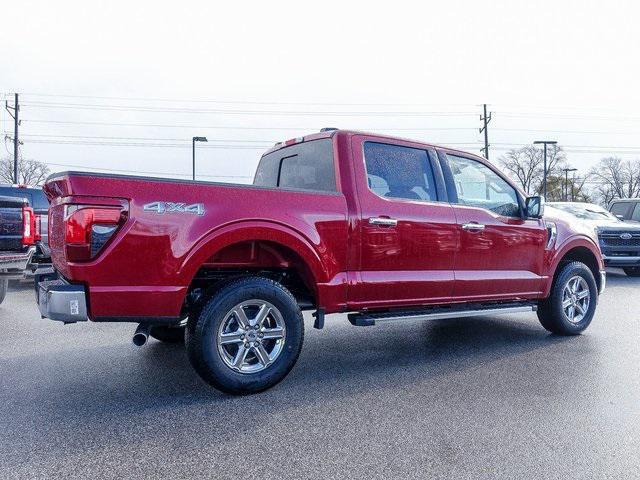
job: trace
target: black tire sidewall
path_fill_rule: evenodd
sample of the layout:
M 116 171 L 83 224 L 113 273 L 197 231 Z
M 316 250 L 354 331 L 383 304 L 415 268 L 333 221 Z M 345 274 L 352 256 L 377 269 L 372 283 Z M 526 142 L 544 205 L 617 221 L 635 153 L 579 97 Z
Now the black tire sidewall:
M 585 265 L 579 262 L 572 262 L 564 267 L 554 283 L 549 300 L 547 315 L 551 316 L 549 320 L 552 324 L 544 326 L 555 333 L 567 335 L 577 335 L 586 329 L 591 322 L 594 316 L 598 301 L 598 290 L 596 282 L 590 269 Z M 581 276 L 587 283 L 591 295 L 589 306 L 587 313 L 579 323 L 573 323 L 566 319 L 562 306 L 563 291 L 568 281 L 575 276 Z
M 203 309 L 194 325 L 188 328 L 188 340 L 187 344 L 190 358 L 194 367 L 203 379 L 224 392 L 236 394 L 256 393 L 274 385 L 287 375 L 297 360 L 303 340 L 304 332 L 304 325 L 301 312 L 294 298 L 284 287 L 266 278 L 251 277 L 232 282 L 213 296 Z M 228 312 L 242 301 L 260 299 L 270 303 L 279 310 L 285 323 L 286 334 L 284 348 L 274 363 L 262 371 L 249 374 L 238 373 L 225 364 L 218 351 L 217 342 L 217 334 L 221 324 Z

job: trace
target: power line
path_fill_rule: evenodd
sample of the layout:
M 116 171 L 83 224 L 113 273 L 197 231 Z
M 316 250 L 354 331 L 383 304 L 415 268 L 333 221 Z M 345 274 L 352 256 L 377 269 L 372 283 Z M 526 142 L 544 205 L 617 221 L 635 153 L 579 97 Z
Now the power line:
M 268 127 L 234 126 L 178 124 L 158 124 L 136 123 L 108 122 L 76 121 L 42 120 L 24 119 L 21 122 L 69 125 L 80 125 L 111 126 L 138 127 L 163 128 L 194 128 L 213 129 L 236 130 L 275 130 L 298 131 L 318 131 L 321 127 L 316 126 L 312 127 L 278 127 L 280 126 Z M 475 130 L 475 127 L 440 127 L 394 128 L 378 128 L 372 129 L 365 129 L 363 130 L 408 131 L 438 131 Z
M 24 105 L 36 108 L 71 109 L 117 111 L 127 111 L 169 113 L 212 114 L 239 115 L 283 115 L 287 116 L 291 115 L 312 116 L 410 116 L 425 117 L 434 116 L 438 117 L 445 116 L 458 116 L 473 115 L 473 112 L 432 112 L 410 111 L 302 111 L 280 110 L 252 110 L 208 109 L 178 108 L 165 108 L 121 105 L 110 105 L 42 102 L 23 102 Z
M 472 106 L 469 104 L 436 104 L 414 103 L 356 103 L 334 102 L 299 102 L 265 101 L 235 100 L 191 99 L 185 99 L 163 98 L 139 97 L 105 96 L 77 95 L 49 94 L 35 93 L 22 93 L 25 95 L 35 97 L 75 98 L 102 100 L 115 100 L 132 101 L 155 102 L 192 103 L 231 104 L 256 105 L 321 106 L 397 106 L 442 107 L 446 106 L 463 107 L 467 107 Z
M 131 137 L 109 136 L 96 136 L 76 135 L 28 134 L 23 134 L 22 137 L 37 137 L 60 138 L 91 139 L 114 140 L 133 140 L 156 141 L 167 141 L 190 142 L 190 139 L 180 138 L 143 137 Z M 209 142 L 234 142 L 249 143 L 272 144 L 277 140 L 248 140 L 226 139 L 210 139 Z
M 574 130 L 552 129 L 538 129 L 516 128 L 495 128 L 492 130 L 499 131 L 513 131 L 524 132 L 547 133 L 558 133 L 581 134 L 599 134 L 622 135 L 632 135 L 636 136 L 639 135 L 639 132 L 627 132 L 605 131 L 581 130 Z
M 190 148 L 190 144 L 160 143 L 128 142 L 75 141 L 59 140 L 47 140 L 34 139 L 24 143 L 35 144 L 68 145 L 103 146 L 136 147 L 169 148 Z M 268 144 L 262 145 L 228 145 L 224 144 L 212 145 L 205 145 L 200 148 L 215 149 L 231 149 L 262 150 L 272 145 L 272 143 Z

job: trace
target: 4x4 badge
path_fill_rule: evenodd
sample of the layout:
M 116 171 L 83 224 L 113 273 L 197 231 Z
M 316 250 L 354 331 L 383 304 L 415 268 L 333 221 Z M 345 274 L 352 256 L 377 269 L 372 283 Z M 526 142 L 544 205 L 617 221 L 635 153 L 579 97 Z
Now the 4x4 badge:
M 143 206 L 143 211 L 153 212 L 158 214 L 173 213 L 188 213 L 198 215 L 204 215 L 205 211 L 204 205 L 201 203 L 188 205 L 184 203 L 166 202 L 156 201 Z

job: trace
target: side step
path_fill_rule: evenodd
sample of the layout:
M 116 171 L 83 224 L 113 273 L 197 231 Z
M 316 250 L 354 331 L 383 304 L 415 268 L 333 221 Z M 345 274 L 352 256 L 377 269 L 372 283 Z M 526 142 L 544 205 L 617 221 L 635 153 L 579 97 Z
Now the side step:
M 537 309 L 537 304 L 529 302 L 511 302 L 509 303 L 473 304 L 429 307 L 424 309 L 401 311 L 388 311 L 376 313 L 356 313 L 348 314 L 348 319 L 351 324 L 355 326 L 374 326 L 376 322 L 389 321 L 411 320 L 420 319 L 427 320 L 448 319 L 478 316 L 530 312 L 535 312 Z

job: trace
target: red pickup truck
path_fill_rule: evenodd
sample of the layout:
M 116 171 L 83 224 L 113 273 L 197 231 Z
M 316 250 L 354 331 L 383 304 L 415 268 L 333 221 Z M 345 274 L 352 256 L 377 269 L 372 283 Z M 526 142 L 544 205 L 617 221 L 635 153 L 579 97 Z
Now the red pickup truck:
M 51 202 L 49 223 L 52 258 L 57 274 L 38 277 L 37 299 L 42 316 L 61 321 L 138 322 L 134 343 L 143 344 L 148 335 L 164 341 L 185 342 L 192 365 L 205 381 L 228 393 L 260 392 L 280 381 L 295 364 L 303 342 L 303 310 L 314 310 L 315 328 L 323 328 L 326 314 L 345 313 L 352 324 L 362 326 L 419 318 L 438 319 L 536 311 L 544 328 L 557 334 L 576 335 L 589 326 L 605 282 L 604 266 L 595 231 L 589 226 L 543 215 L 544 203 L 541 197 L 526 197 L 502 172 L 480 157 L 457 150 L 393 137 L 342 130 L 329 130 L 277 144 L 262 156 L 252 185 L 245 185 L 67 172 L 50 176 L 44 188 Z

